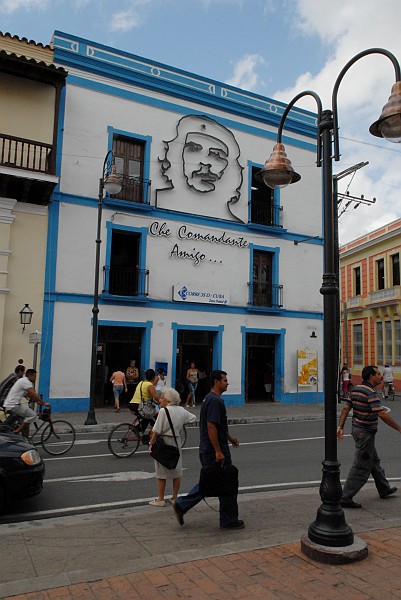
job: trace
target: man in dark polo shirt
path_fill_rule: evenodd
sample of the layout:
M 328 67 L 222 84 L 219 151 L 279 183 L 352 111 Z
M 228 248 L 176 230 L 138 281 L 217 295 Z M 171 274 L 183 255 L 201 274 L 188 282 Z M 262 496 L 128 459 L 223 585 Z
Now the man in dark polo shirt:
M 362 371 L 362 383 L 353 388 L 350 399 L 344 399 L 345 405 L 341 413 L 337 435 L 338 440 L 343 440 L 343 428 L 349 412 L 352 408 L 352 435 L 354 439 L 356 449 L 353 463 L 343 488 L 341 506 L 348 508 L 361 508 L 361 504 L 354 501 L 353 498 L 367 481 L 371 474 L 381 499 L 385 499 L 397 491 L 397 487 L 391 487 L 380 464 L 380 460 L 375 447 L 375 439 L 379 417 L 388 425 L 401 433 L 401 428 L 381 404 L 380 397 L 376 389 L 382 382 L 383 378 L 377 366 L 366 366 Z
M 214 370 L 211 375 L 213 386 L 202 402 L 200 414 L 200 434 L 199 455 L 202 466 L 210 465 L 215 462 L 231 464 L 231 458 L 229 444 L 236 448 L 240 445 L 237 438 L 229 434 L 225 404 L 221 396 L 227 389 L 228 385 L 227 372 L 220 370 Z M 245 527 L 244 521 L 238 518 L 237 496 L 219 497 L 220 513 L 220 527 L 224 529 L 241 529 Z M 186 496 L 180 496 L 173 505 L 176 517 L 180 525 L 184 524 L 184 514 L 201 501 L 202 497 L 199 490 L 198 482 Z

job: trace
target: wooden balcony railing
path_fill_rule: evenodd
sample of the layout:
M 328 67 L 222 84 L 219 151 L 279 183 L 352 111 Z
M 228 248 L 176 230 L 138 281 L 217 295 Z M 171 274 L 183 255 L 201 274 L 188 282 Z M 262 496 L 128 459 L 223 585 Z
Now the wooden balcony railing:
M 52 145 L 36 141 L 3 134 L 0 133 L 0 165 L 48 174 L 55 174 L 55 158 Z

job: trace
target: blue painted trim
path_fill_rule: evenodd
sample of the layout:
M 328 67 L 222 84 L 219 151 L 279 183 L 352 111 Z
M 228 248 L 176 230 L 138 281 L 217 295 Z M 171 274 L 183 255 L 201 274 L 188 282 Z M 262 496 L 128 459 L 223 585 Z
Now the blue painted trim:
M 202 311 L 203 312 L 225 313 L 247 315 L 250 307 L 229 306 L 195 303 L 186 304 L 182 302 L 155 300 L 148 297 L 146 307 L 161 310 L 181 310 L 189 313 Z M 51 296 L 51 300 L 55 302 L 75 303 L 80 304 L 88 304 L 93 303 L 93 296 L 86 294 L 55 292 Z M 276 314 L 281 317 L 323 320 L 323 312 L 313 311 L 300 311 L 281 309 L 277 309 Z M 133 307 L 143 302 L 142 298 L 131 297 L 130 299 L 118 300 L 111 302 L 109 294 L 104 300 L 101 295 L 99 299 L 99 304 L 119 306 L 125 305 L 130 301 Z M 259 312 L 267 312 L 262 310 Z
M 51 398 L 51 403 L 52 413 L 66 413 L 79 412 L 86 413 L 89 409 L 89 397 L 85 397 L 83 398 Z M 84 424 L 84 419 L 81 423 Z
M 272 285 L 279 285 L 279 259 L 280 247 L 273 247 L 258 245 L 251 242 L 249 246 L 250 250 L 249 282 L 253 282 L 254 251 L 260 251 L 272 254 Z M 253 305 L 252 290 L 251 284 L 249 287 L 249 309 L 257 310 L 258 312 L 262 308 L 262 312 L 275 312 L 280 311 L 283 309 L 271 307 L 257 307 Z
M 56 31 L 53 38 L 55 62 L 121 81 L 197 103 L 217 107 L 225 111 L 249 117 L 254 114 L 254 118 L 278 126 L 286 105 L 280 102 L 191 73 L 112 48 L 61 32 Z M 287 119 L 286 127 L 303 135 L 316 136 L 316 114 L 294 106 Z
M 172 366 L 171 371 L 171 381 L 176 382 L 176 359 L 177 347 L 178 331 L 180 330 L 203 331 L 214 332 L 213 341 L 213 353 L 212 370 L 221 369 L 222 359 L 222 340 L 224 328 L 224 325 L 214 326 L 205 326 L 195 325 L 179 324 L 175 322 L 171 322 L 171 327 L 173 334 L 172 358 L 171 363 Z
M 208 116 L 226 127 L 230 129 L 234 129 L 269 140 L 276 141 L 277 135 L 276 133 L 257 126 L 252 126 L 245 123 L 222 117 L 216 117 L 216 115 L 182 105 L 151 97 L 124 89 L 114 87 L 97 81 L 89 80 L 79 77 L 70 75 L 67 79 L 67 83 L 76 86 L 127 100 L 182 115 L 203 115 Z M 287 133 L 283 133 L 282 143 L 316 153 L 316 142 L 308 142 L 291 136 Z M 296 129 L 294 133 L 306 136 L 307 134 Z M 291 131 L 291 127 L 287 126 L 290 121 L 286 120 L 286 131 Z M 316 140 L 316 129 L 311 137 Z M 251 119 L 252 115 L 246 114 L 247 119 Z
M 244 224 L 239 222 L 213 218 L 165 209 L 161 209 L 156 207 L 123 201 L 119 201 L 106 197 L 104 200 L 104 206 L 111 210 L 114 209 L 123 208 L 124 212 L 130 215 L 145 211 L 149 213 L 154 220 L 167 220 L 176 222 L 185 220 L 186 224 L 191 223 L 195 225 L 200 225 L 245 233 L 256 230 L 272 239 L 278 238 L 292 241 L 296 240 L 300 241 L 305 239 L 305 234 L 301 234 L 289 232 L 285 229 L 252 224 Z M 85 206 L 89 206 L 97 209 L 97 199 L 77 196 L 58 192 L 53 195 L 53 201 Z M 318 238 L 305 241 L 305 243 L 316 245 L 323 246 L 324 242 L 323 238 Z
M 320 404 L 324 404 L 324 392 L 319 392 L 316 396 L 316 392 L 303 392 L 298 394 L 296 393 L 286 393 L 282 395 L 280 403 L 284 404 Z
M 135 227 L 115 224 L 111 221 L 107 221 L 106 224 L 107 239 L 106 243 L 105 266 L 109 268 L 106 269 L 105 286 L 105 295 L 109 301 L 113 297 L 108 294 L 109 286 L 109 270 L 111 263 L 111 257 L 112 237 L 113 231 L 126 231 L 134 234 L 138 234 L 139 238 L 139 263 L 138 268 L 142 270 L 146 269 L 146 259 L 147 239 L 148 229 L 143 227 Z M 132 297 L 122 297 L 120 301 L 127 302 L 132 301 Z M 135 301 L 142 300 L 147 300 L 144 296 L 135 297 Z
M 42 331 L 41 354 L 40 362 L 41 368 L 38 391 L 46 401 L 49 397 L 51 368 L 53 345 L 54 318 L 54 296 L 57 258 L 59 225 L 59 215 L 60 203 L 51 201 L 48 208 L 48 223 L 46 253 L 46 258 L 42 326 Z
M 243 397 L 245 397 L 245 378 L 246 356 L 246 334 L 250 333 L 254 333 L 270 335 L 274 335 L 275 339 L 275 344 L 274 355 L 275 363 L 273 367 L 274 371 L 274 397 L 275 401 L 280 402 L 282 401 L 283 393 L 285 354 L 285 341 L 286 329 L 284 328 L 277 329 L 271 328 L 250 328 L 243 326 L 241 327 L 242 341 L 241 376 L 241 388 Z

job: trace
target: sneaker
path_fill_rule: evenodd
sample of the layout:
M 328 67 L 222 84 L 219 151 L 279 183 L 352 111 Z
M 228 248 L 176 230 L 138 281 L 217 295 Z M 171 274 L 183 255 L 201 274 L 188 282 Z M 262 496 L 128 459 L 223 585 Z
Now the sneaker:
M 178 522 L 181 526 L 184 525 L 184 517 L 183 519 L 184 514 L 182 510 L 177 502 L 173 502 L 175 503 L 172 503 L 173 509 Z
M 341 507 L 346 508 L 352 508 L 357 509 L 362 508 L 362 505 L 361 504 L 356 502 L 351 499 L 346 498 L 342 498 L 340 502 Z
M 238 521 L 231 523 L 223 525 L 222 523 L 220 526 L 220 528 L 227 529 L 241 529 L 245 528 L 245 524 L 243 520 L 238 520 Z
M 149 505 L 159 507 L 165 507 L 165 501 L 163 500 L 158 500 L 157 498 L 149 502 Z
M 383 499 L 389 498 L 388 497 L 396 492 L 397 492 L 398 488 L 396 487 L 392 487 L 387 490 L 382 494 L 380 494 L 380 498 Z

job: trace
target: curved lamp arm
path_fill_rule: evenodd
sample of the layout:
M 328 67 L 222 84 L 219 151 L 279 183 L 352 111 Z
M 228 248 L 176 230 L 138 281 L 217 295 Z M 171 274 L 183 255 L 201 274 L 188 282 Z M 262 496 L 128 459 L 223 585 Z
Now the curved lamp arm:
M 303 97 L 307 96 L 311 96 L 315 99 L 317 106 L 317 111 L 318 117 L 317 121 L 319 126 L 321 120 L 322 108 L 322 102 L 318 94 L 311 90 L 306 90 L 301 92 L 294 97 L 287 106 L 281 118 L 278 130 L 277 139 L 277 143 L 282 143 L 282 133 L 286 119 L 290 111 L 297 102 Z M 320 166 L 321 162 L 321 146 L 320 141 L 318 141 L 317 150 L 317 165 Z M 319 137 L 319 131 L 318 134 Z
M 393 64 L 395 71 L 395 76 L 396 82 L 401 81 L 401 69 L 397 59 L 390 51 L 380 48 L 371 48 L 363 51 L 354 56 L 344 67 L 338 76 L 333 89 L 332 98 L 333 126 L 334 158 L 337 162 L 340 159 L 339 144 L 338 110 L 337 105 L 338 89 L 343 78 L 352 65 L 360 59 L 371 54 L 381 54 L 389 58 Z

